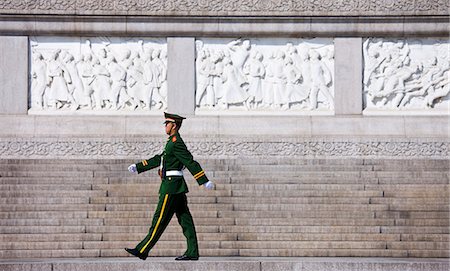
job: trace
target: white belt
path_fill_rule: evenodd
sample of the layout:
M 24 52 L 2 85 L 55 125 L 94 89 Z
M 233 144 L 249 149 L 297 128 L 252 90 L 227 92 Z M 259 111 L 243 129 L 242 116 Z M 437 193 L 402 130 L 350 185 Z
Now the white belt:
M 166 172 L 166 176 L 183 176 L 183 171 L 171 170 L 167 171 Z

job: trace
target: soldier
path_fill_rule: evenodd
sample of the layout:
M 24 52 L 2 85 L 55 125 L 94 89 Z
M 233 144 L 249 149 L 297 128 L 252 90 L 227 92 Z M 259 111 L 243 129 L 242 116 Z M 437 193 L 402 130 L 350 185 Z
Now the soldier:
M 193 220 L 187 205 L 187 198 L 188 188 L 183 176 L 183 168 L 186 167 L 194 177 L 198 183 L 208 189 L 214 189 L 214 183 L 209 181 L 198 162 L 196 162 L 180 136 L 179 132 L 182 122 L 185 118 L 174 114 L 165 113 L 165 130 L 169 137 L 164 150 L 162 154 L 158 154 L 148 160 L 144 160 L 139 163 L 130 165 L 127 169 L 131 172 L 141 173 L 159 166 L 158 172 L 162 181 L 159 192 L 160 196 L 148 235 L 133 249 L 125 248 L 127 252 L 143 260 L 147 258 L 149 252 L 157 242 L 175 213 L 182 228 L 185 237 L 187 241 L 187 250 L 183 255 L 176 258 L 175 260 L 198 260 L 199 256 L 198 246 L 195 228 Z

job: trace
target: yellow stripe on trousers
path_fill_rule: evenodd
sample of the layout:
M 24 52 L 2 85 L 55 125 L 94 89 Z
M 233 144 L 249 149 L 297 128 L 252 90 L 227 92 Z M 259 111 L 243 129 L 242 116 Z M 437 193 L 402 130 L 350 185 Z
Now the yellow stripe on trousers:
M 152 240 L 154 236 L 155 235 L 159 225 L 163 216 L 166 205 L 167 204 L 168 194 L 166 194 L 164 200 L 160 215 L 156 225 L 152 233 L 151 237 L 147 243 L 145 245 L 140 251 L 140 253 L 142 253 Z

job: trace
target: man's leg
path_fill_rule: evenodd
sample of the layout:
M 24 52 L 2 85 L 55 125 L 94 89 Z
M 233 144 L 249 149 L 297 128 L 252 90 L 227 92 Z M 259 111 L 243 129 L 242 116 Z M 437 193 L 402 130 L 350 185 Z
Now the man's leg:
M 176 215 L 178 219 L 178 222 L 181 226 L 185 237 L 187 242 L 187 249 L 184 255 L 192 259 L 198 259 L 199 256 L 198 243 L 194 223 L 192 216 L 187 205 L 187 198 L 185 194 L 179 194 L 175 196 L 179 197 L 178 198 L 176 206 Z
M 128 250 L 127 251 L 132 254 L 144 260 L 147 258 L 149 252 L 157 242 L 169 223 L 175 211 L 175 200 L 174 195 L 165 194 L 167 195 L 160 195 L 159 201 L 155 212 L 153 217 L 152 224 L 147 235 L 136 247 L 132 252 L 137 252 L 138 256 Z

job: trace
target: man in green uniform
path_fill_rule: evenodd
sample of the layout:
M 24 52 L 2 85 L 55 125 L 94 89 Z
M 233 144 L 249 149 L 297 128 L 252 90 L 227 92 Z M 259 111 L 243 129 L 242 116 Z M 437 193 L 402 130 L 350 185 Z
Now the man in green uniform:
M 187 205 L 187 198 L 188 188 L 183 175 L 183 170 L 185 166 L 194 177 L 198 183 L 208 189 L 213 189 L 214 185 L 206 176 L 199 163 L 194 160 L 191 154 L 180 136 L 179 132 L 184 117 L 174 114 L 165 113 L 165 129 L 169 137 L 162 154 L 158 154 L 149 159 L 136 164 L 130 165 L 128 171 L 140 173 L 154 168 L 159 167 L 158 172 L 162 181 L 159 192 L 159 201 L 153 217 L 152 224 L 146 237 L 133 249 L 125 248 L 127 252 L 143 260 L 147 258 L 149 252 L 157 242 L 172 218 L 173 214 L 176 214 L 178 221 L 182 228 L 185 237 L 187 241 L 187 250 L 183 255 L 176 258 L 175 260 L 198 260 L 199 256 L 198 245 L 194 223 Z

